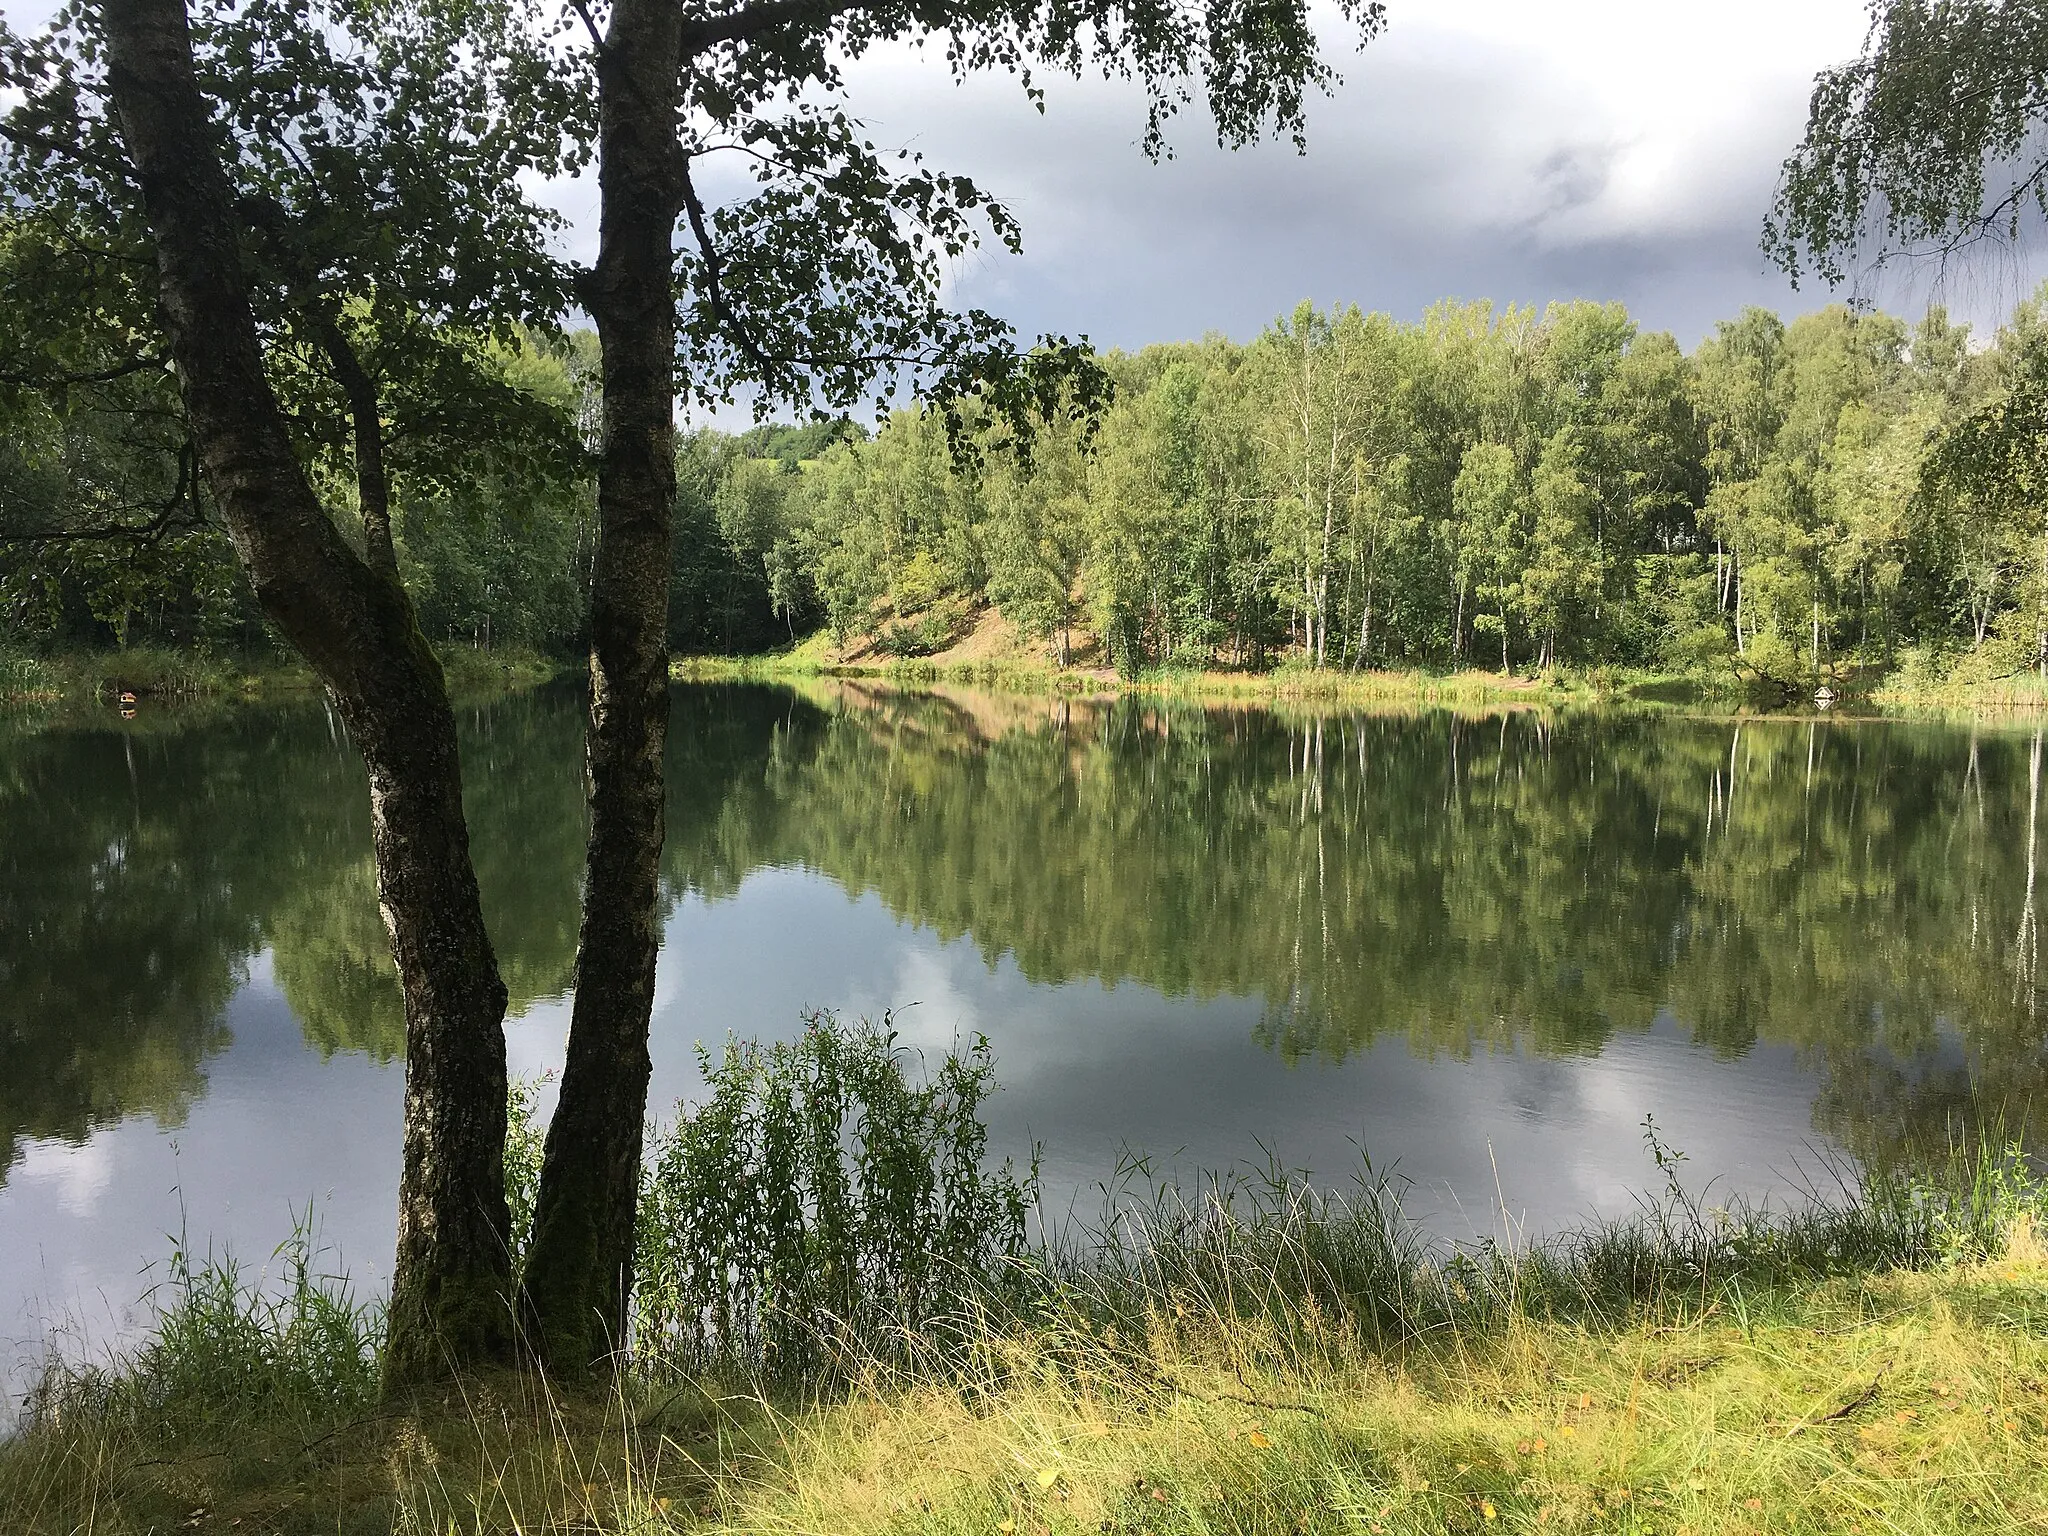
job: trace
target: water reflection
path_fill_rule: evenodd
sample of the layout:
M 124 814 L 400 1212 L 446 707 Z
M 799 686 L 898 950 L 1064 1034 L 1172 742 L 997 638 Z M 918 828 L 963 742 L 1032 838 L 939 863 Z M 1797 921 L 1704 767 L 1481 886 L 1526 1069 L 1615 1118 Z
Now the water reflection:
M 1189 1023 L 1213 1003 L 1278 1063 L 1336 1063 L 1395 1044 L 1419 1062 L 1505 1051 L 1526 1062 L 1586 1060 L 1658 1032 L 1736 1060 L 1765 1045 L 1817 1076 L 1810 1125 L 1870 1159 L 1945 1141 L 1958 1119 L 1992 1111 L 2023 1124 L 2042 1080 L 2036 901 L 2041 745 L 2035 732 L 1924 725 L 1536 715 L 1322 715 L 894 692 L 839 683 L 804 689 L 679 689 L 664 899 L 714 909 L 771 867 L 808 871 L 1036 989 L 1087 982 L 1178 1000 Z M 402 1047 L 398 997 L 374 900 L 362 775 L 330 717 L 314 706 L 243 711 L 186 726 L 15 729 L 0 747 L 0 1177 L 27 1140 L 79 1141 L 129 1115 L 178 1124 L 231 1039 L 229 1006 L 257 959 L 313 1049 L 389 1062 Z M 546 693 L 470 710 L 462 721 L 470 813 L 485 905 L 517 1012 L 561 995 L 571 979 L 583 832 L 578 701 Z M 746 1015 L 767 993 L 692 996 L 687 976 L 659 1026 L 709 1035 L 786 1023 Z M 1096 1107 L 1160 1136 L 1214 1107 L 1177 1101 L 1164 1070 L 1152 1102 Z M 763 917 L 758 955 L 820 948 L 843 919 L 809 908 L 793 928 Z
M 725 722 L 704 735 L 751 756 L 743 767 L 699 765 L 683 785 L 726 785 L 670 851 L 675 884 L 723 891 L 746 868 L 800 863 L 940 934 L 968 936 L 990 963 L 1008 954 L 1031 981 L 1135 981 L 1172 997 L 1258 999 L 1257 1038 L 1285 1058 L 1341 1058 L 1393 1036 L 1422 1058 L 1517 1047 L 1546 1056 L 1590 1055 L 1663 1019 L 1725 1058 L 1767 1042 L 1788 1047 L 1823 1076 L 1815 1125 L 1871 1159 L 1941 1142 L 1972 1105 L 2024 1120 L 2043 1077 L 2033 901 L 2039 786 L 2037 735 L 1879 722 L 1742 722 L 1524 714 L 1286 718 L 1272 713 L 904 695 L 833 685 L 810 690 L 811 711 L 738 692 L 704 696 L 689 707 Z
M 386 1061 L 403 1049 L 397 990 L 375 901 L 363 773 L 328 714 L 316 707 L 244 710 L 189 725 L 173 717 L 162 728 L 17 730 L 0 737 L 0 1168 L 19 1135 L 77 1137 L 130 1113 L 175 1121 L 202 1082 L 201 1061 L 228 1043 L 222 1013 L 260 949 L 274 950 L 276 980 L 310 1042 L 324 1054 L 352 1049 Z M 515 1005 L 563 990 L 570 977 L 582 837 L 577 720 L 565 701 L 522 699 L 471 712 L 464 735 L 479 873 Z

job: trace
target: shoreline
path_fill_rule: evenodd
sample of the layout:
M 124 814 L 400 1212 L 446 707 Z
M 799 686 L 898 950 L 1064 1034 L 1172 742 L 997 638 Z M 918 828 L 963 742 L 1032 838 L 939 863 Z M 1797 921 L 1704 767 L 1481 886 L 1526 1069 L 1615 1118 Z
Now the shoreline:
M 862 680 L 912 688 L 940 685 L 972 686 L 1000 692 L 1091 698 L 1126 695 L 1227 702 L 1362 702 L 1485 703 L 1522 706 L 1593 702 L 1650 703 L 1643 691 L 1684 691 L 1693 703 L 1702 693 L 1687 680 L 1658 674 L 1630 674 L 1625 678 L 1559 673 L 1544 677 L 1509 676 L 1478 670 L 1444 673 L 1421 670 L 1354 672 L 1283 667 L 1266 672 L 1156 669 L 1127 678 L 1105 668 L 1055 667 L 1048 664 L 1007 660 L 893 660 L 886 662 L 825 660 L 798 652 L 739 657 L 681 656 L 671 659 L 671 678 L 678 681 Z
M 176 707 L 270 702 L 318 695 L 321 685 L 304 661 L 286 656 L 214 656 L 159 647 L 144 647 L 126 652 L 68 652 L 48 657 L 0 656 L 0 707 L 16 709 L 132 706 L 138 704 Z M 514 690 L 543 684 L 569 669 L 565 664 L 530 652 L 474 650 L 464 645 L 435 649 L 451 695 L 481 691 Z
M 1126 678 L 1110 670 L 1014 659 L 836 659 L 807 644 L 794 650 L 745 656 L 671 656 L 669 675 L 677 682 L 853 682 L 912 691 L 951 687 L 1022 697 L 1050 697 L 1103 702 L 1124 696 L 1218 706 L 1332 708 L 1356 707 L 1668 711 L 1710 718 L 1808 720 L 2023 718 L 2048 711 L 2048 682 L 2028 673 L 1976 683 L 1907 684 L 1894 678 L 1819 707 L 1805 700 L 1774 702 L 1742 688 L 1674 673 L 1604 668 L 1508 676 L 1480 669 L 1443 672 L 1419 668 L 1366 672 L 1280 667 L 1264 672 L 1159 668 Z M 0 655 L 0 707 L 16 711 L 123 704 L 187 706 L 272 702 L 318 694 L 320 684 L 303 662 L 291 657 L 211 657 L 159 647 L 128 652 L 68 653 L 46 658 Z M 576 662 L 531 653 L 452 647 L 438 651 L 451 694 L 518 690 L 541 685 L 578 670 Z
M 1842 720 L 2024 717 L 2048 711 L 2048 683 L 2028 675 L 1979 683 L 1914 686 L 1894 680 L 1819 707 L 1805 699 L 1783 704 L 1765 701 L 1735 685 L 1719 686 L 1680 674 L 1617 669 L 1563 670 L 1532 677 L 1473 670 L 1445 673 L 1421 669 L 1372 672 L 1321 671 L 1284 667 L 1263 673 L 1161 669 L 1126 678 L 1111 671 L 1008 660 L 865 661 L 822 658 L 802 650 L 739 657 L 679 656 L 671 659 L 673 681 L 795 683 L 814 681 L 863 682 L 910 690 L 952 686 L 1003 694 L 1101 700 L 1127 696 L 1220 705 L 1333 707 L 1384 705 L 1419 707 L 1653 710 L 1727 719 Z

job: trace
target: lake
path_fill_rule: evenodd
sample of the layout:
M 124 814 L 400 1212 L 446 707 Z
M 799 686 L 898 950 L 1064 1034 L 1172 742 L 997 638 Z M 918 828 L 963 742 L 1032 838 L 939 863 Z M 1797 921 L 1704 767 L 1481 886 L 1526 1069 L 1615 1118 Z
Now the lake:
M 1534 1234 L 1629 1204 L 1661 1183 L 1642 1135 L 1646 1114 L 1712 1195 L 1794 1198 L 1833 1161 L 1908 1162 L 1980 1118 L 2023 1132 L 2044 1071 L 2035 898 L 2041 737 L 2035 725 L 1700 719 L 1665 714 L 1297 713 L 820 685 L 677 687 L 671 745 L 665 934 L 653 1031 L 654 1105 L 664 1115 L 697 1084 L 695 1043 L 795 1034 L 806 1006 L 893 1018 L 904 1042 L 927 1051 L 985 1033 L 1004 1086 L 990 1117 L 999 1154 L 1043 1147 L 1048 1210 L 1083 1206 L 1127 1153 L 1182 1172 L 1274 1158 L 1339 1183 L 1370 1159 L 1410 1181 L 1409 1208 L 1450 1236 Z M 382 1284 L 394 1235 L 403 1028 L 373 887 L 364 778 L 336 721 L 316 702 L 52 723 L 0 720 L 0 1349 L 14 1378 L 55 1317 L 87 1339 L 118 1338 L 175 1236 L 258 1263 L 303 1219 L 366 1290 Z M 461 709 L 473 847 L 514 1015 L 506 1030 L 515 1073 L 542 1074 L 562 1057 L 582 851 L 581 700 L 548 690 Z

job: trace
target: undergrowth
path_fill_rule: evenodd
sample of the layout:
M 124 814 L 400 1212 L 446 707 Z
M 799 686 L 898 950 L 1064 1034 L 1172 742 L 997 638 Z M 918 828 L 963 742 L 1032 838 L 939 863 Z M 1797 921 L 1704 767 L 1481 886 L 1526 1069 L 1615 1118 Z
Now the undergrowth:
M 53 1359 L 0 1461 L 0 1530 L 26 1533 L 194 1528 L 295 1531 L 1118 1533 L 1543 1532 L 2021 1531 L 2048 1523 L 2048 1195 L 2023 1150 L 1991 1140 L 1910 1176 L 1849 1174 L 1788 1207 L 1711 1204 L 1685 1184 L 1683 1158 L 1645 1121 L 1649 1160 L 1664 1182 L 1629 1215 L 1529 1244 L 1444 1244 L 1402 1214 L 1399 1182 L 1370 1168 L 1336 1191 L 1276 1164 L 1174 1185 L 1134 1158 L 1110 1179 L 1095 1218 L 1026 1240 L 1035 1173 L 988 1160 L 980 1110 L 995 1083 L 982 1041 L 924 1067 L 887 1030 L 816 1016 L 798 1042 L 733 1046 L 707 1065 L 708 1093 L 653 1139 L 643 1211 L 634 1365 L 599 1396 L 560 1395 L 539 1376 L 507 1374 L 400 1401 L 376 1396 L 377 1313 L 322 1270 L 304 1233 L 280 1251 L 267 1277 L 176 1252 L 145 1342 L 95 1365 Z M 536 1132 L 530 1084 L 516 1091 L 507 1172 L 517 1209 L 530 1210 Z
M 0 650 L 0 701 L 51 699 L 60 695 L 60 681 L 52 668 L 39 657 Z

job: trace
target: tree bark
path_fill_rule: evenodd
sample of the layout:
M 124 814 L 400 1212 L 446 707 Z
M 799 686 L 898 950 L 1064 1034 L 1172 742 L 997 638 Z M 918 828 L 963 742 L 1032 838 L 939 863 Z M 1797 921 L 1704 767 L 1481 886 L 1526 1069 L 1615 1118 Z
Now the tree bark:
M 533 1239 L 524 1276 L 529 1339 L 554 1369 L 574 1376 L 625 1347 L 649 1062 L 647 1042 L 660 933 L 656 918 L 659 860 L 664 834 L 664 749 L 668 717 L 667 618 L 671 508 L 675 491 L 673 233 L 682 202 L 678 137 L 680 10 L 665 0 L 617 0 L 599 53 L 601 246 L 587 299 L 602 345 L 604 439 L 599 481 L 599 539 L 593 575 L 590 715 L 587 742 L 590 829 L 571 1030 L 559 1099 L 546 1142 Z
M 366 369 L 337 321 L 323 316 L 317 323 L 321 344 L 349 402 L 360 515 L 364 531 L 365 557 L 373 569 L 397 579 L 398 570 L 391 524 L 389 484 L 384 462 L 380 398 L 376 382 Z
M 387 1386 L 400 1386 L 456 1368 L 508 1359 L 514 1337 L 503 1172 L 506 1082 L 502 1021 L 506 997 L 483 921 L 467 842 L 454 723 L 440 669 L 396 577 L 374 570 L 351 550 L 306 481 L 267 379 L 240 254 L 230 190 L 195 71 L 184 0 L 105 0 L 109 90 L 155 240 L 161 310 L 202 466 L 263 608 L 326 684 L 368 767 L 379 894 L 403 988 L 408 1034 L 398 1245 L 385 1365 Z

